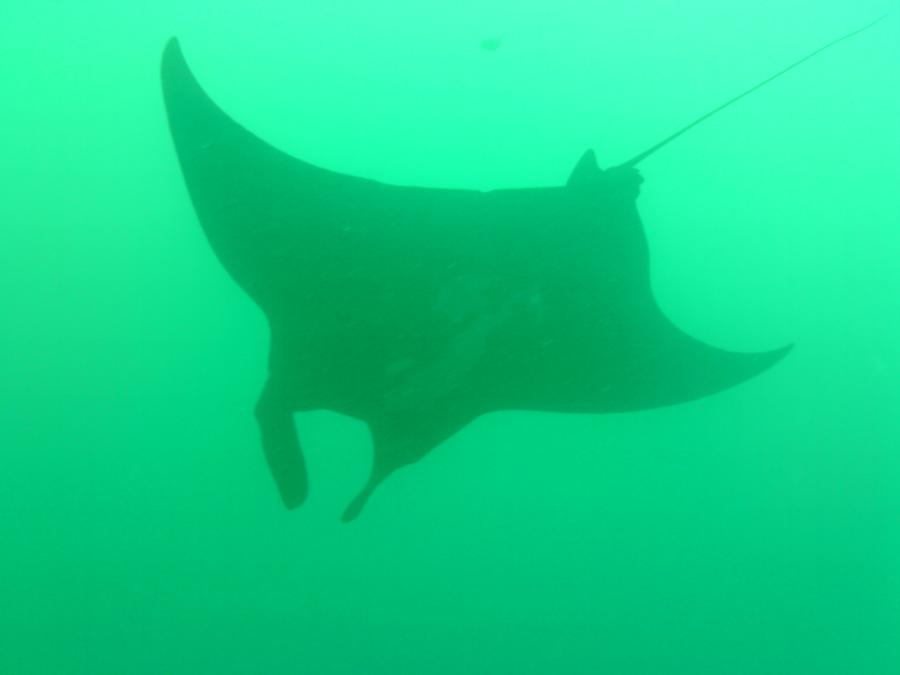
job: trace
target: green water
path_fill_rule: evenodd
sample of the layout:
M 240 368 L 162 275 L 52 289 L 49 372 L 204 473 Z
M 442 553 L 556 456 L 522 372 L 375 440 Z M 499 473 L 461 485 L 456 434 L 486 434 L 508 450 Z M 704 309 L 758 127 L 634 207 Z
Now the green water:
M 889 675 L 900 669 L 900 489 L 900 30 L 897 16 L 820 56 L 647 160 L 639 205 L 650 244 L 654 290 L 668 316 L 690 334 L 723 348 L 756 351 L 796 342 L 795 352 L 769 372 L 733 390 L 683 406 L 625 415 L 583 416 L 511 412 L 485 415 L 423 460 L 385 482 L 356 523 L 340 525 L 340 513 L 365 480 L 371 452 L 363 424 L 325 411 L 295 416 L 310 471 L 311 497 L 299 511 L 284 511 L 262 459 L 252 409 L 266 373 L 267 328 L 263 316 L 215 260 L 192 211 L 168 133 L 159 87 L 159 54 L 174 34 L 206 89 L 236 118 L 277 146 L 324 167 L 394 183 L 484 189 L 561 184 L 584 149 L 594 147 L 602 166 L 622 162 L 696 116 L 809 51 L 891 9 L 885 2 L 575 2 L 205 2 L 133 3 L 38 1 L 0 8 L 2 154 L 0 215 L 0 675 L 350 674 Z

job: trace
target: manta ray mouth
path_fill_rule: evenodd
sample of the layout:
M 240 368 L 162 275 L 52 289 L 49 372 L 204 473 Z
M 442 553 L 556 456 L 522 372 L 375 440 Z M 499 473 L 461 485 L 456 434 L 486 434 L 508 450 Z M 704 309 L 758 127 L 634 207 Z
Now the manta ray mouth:
M 288 155 L 254 135 L 222 111 L 198 84 L 174 39 L 167 44 L 162 61 L 162 85 L 171 134 L 191 200 L 209 242 L 222 265 L 265 313 L 271 329 L 269 376 L 256 410 L 263 450 L 285 506 L 298 507 L 307 495 L 307 475 L 292 415 L 297 410 L 330 409 L 365 421 L 373 434 L 373 461 L 370 479 L 344 516 L 354 519 L 377 486 L 396 469 L 414 463 L 481 414 L 508 409 L 601 413 L 639 410 L 680 403 L 719 392 L 761 373 L 785 356 L 791 347 L 751 355 L 721 350 L 686 335 L 663 316 L 651 295 L 648 247 L 635 203 L 640 180 L 631 166 L 601 173 L 591 153 L 584 156 L 565 186 L 487 191 L 398 186 L 330 171 Z

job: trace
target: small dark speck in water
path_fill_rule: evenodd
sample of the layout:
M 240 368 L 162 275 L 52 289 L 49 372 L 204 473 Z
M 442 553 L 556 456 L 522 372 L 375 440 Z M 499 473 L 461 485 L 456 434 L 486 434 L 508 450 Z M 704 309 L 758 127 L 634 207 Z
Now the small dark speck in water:
M 488 38 L 481 41 L 480 46 L 482 50 L 489 51 L 495 51 L 501 46 L 502 42 L 498 36 L 493 38 Z

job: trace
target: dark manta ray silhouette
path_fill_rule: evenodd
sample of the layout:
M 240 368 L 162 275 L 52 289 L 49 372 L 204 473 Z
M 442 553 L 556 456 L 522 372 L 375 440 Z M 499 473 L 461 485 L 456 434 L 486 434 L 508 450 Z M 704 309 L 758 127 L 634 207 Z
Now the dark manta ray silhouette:
M 370 479 L 344 513 L 345 521 L 356 517 L 375 488 L 395 469 L 415 462 L 481 414 L 506 409 L 591 413 L 634 411 L 680 403 L 719 392 L 764 371 L 785 355 L 789 347 L 762 353 L 733 353 L 706 344 L 680 331 L 660 311 L 651 291 L 647 244 L 635 203 L 642 180 L 634 165 L 713 112 L 618 167 L 601 171 L 591 150 L 582 157 L 564 187 L 488 191 L 403 187 L 336 173 L 293 158 L 257 138 L 226 115 L 201 89 L 173 38 L 163 52 L 162 81 L 172 135 L 193 205 L 214 251 L 231 276 L 264 311 L 271 329 L 269 377 L 255 409 L 266 458 L 286 507 L 296 508 L 307 496 L 307 475 L 292 416 L 295 411 L 327 408 L 367 422 L 374 444 Z

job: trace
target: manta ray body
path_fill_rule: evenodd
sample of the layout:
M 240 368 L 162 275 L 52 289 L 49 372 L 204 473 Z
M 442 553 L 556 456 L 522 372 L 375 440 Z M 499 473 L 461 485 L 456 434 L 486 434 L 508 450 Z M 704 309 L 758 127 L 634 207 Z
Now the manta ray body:
M 161 77 L 171 133 L 193 205 L 214 252 L 230 275 L 265 313 L 271 330 L 269 375 L 256 407 L 263 449 L 285 506 L 295 508 L 307 497 L 307 474 L 293 419 L 293 412 L 326 408 L 364 421 L 372 432 L 373 460 L 369 480 L 344 513 L 345 521 L 356 517 L 376 487 L 397 468 L 414 463 L 481 414 L 508 409 L 580 413 L 637 411 L 685 402 L 722 391 L 766 370 L 785 355 L 790 347 L 750 354 L 724 351 L 688 336 L 664 316 L 654 299 L 650 282 L 648 247 L 636 204 L 642 179 L 634 165 L 683 130 L 622 166 L 601 171 L 591 150 L 581 157 L 565 186 L 485 191 L 398 186 L 329 171 L 281 152 L 240 126 L 208 97 L 191 72 L 175 39 L 165 47 Z

